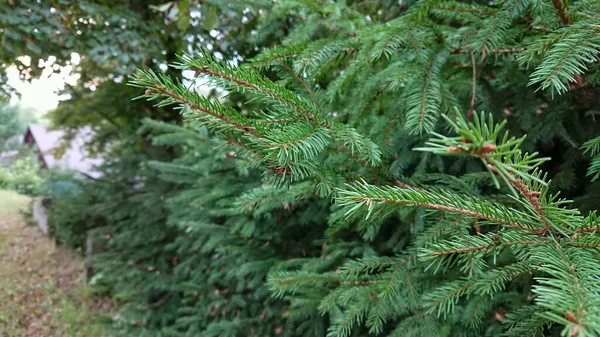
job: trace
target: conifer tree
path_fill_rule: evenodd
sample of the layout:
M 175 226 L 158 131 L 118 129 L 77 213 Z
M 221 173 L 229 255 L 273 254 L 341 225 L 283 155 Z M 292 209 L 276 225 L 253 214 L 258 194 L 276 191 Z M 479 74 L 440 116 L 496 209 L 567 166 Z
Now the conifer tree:
M 256 35 L 259 40 L 277 29 L 287 32 L 280 46 L 266 50 L 252 60 L 237 67 L 218 60 L 208 52 L 182 55 L 172 68 L 189 71 L 230 92 L 242 93 L 259 108 L 243 110 L 201 95 L 160 72 L 140 71 L 130 84 L 145 89 L 144 98 L 157 101 L 159 106 L 178 105 L 191 130 L 169 131 L 170 143 L 199 131 L 224 157 L 232 157 L 241 172 L 257 180 L 238 189 L 214 185 L 238 178 L 208 169 L 206 176 L 189 184 L 190 190 L 170 198 L 173 224 L 189 228 L 190 221 L 217 222 L 215 228 L 187 229 L 199 236 L 197 250 L 206 243 L 202 265 L 215 263 L 223 268 L 235 268 L 240 259 L 257 268 L 257 283 L 268 270 L 267 286 L 279 301 L 256 308 L 283 308 L 286 330 L 276 327 L 271 334 L 289 336 L 472 336 L 599 335 L 597 213 L 588 211 L 599 207 L 585 190 L 586 178 L 577 174 L 588 167 L 582 144 L 593 157 L 598 154 L 593 102 L 597 100 L 598 17 L 600 10 L 596 1 L 506 1 L 496 3 L 424 0 L 397 7 L 385 1 L 365 2 L 303 1 L 283 0 L 275 2 L 255 1 L 243 5 L 264 10 Z M 217 319 L 209 324 L 203 314 L 216 303 L 207 298 L 188 301 L 176 329 L 182 335 L 207 334 L 253 335 L 257 329 L 237 330 L 239 319 Z M 295 222 L 306 217 L 314 239 L 299 257 L 284 254 L 291 241 L 262 256 L 254 245 L 267 231 L 282 238 L 298 228 Z M 197 168 L 208 156 L 188 147 L 180 162 L 153 165 L 167 179 L 195 176 Z M 188 292 L 228 289 L 249 275 L 245 267 L 224 277 L 218 286 L 206 276 L 194 278 L 190 267 L 180 267 L 191 277 Z M 208 210 L 192 211 L 181 205 L 203 199 L 196 192 L 212 196 L 225 191 L 225 196 L 207 200 Z M 557 189 L 577 197 L 582 212 L 558 197 Z M 321 334 L 291 327 L 317 323 L 328 331 Z M 253 306 L 251 301 L 239 306 L 241 318 L 253 317 Z M 270 224 L 253 220 L 282 212 L 287 215 Z M 264 299 L 263 284 L 247 289 L 255 299 Z M 312 206 L 335 201 L 330 211 L 313 211 Z M 588 170 L 592 178 L 597 172 L 597 158 Z M 555 162 L 535 152 L 535 148 L 555 157 Z M 479 110 L 490 111 L 501 123 L 495 121 Z M 546 169 L 554 179 L 550 185 Z M 220 262 L 213 261 L 218 250 Z
M 229 151 L 214 150 L 228 145 L 221 140 L 210 138 L 206 129 L 200 126 L 195 131 L 177 126 L 148 120 L 143 128 L 152 132 L 155 144 L 175 146 L 186 154 L 171 162 L 151 162 L 150 166 L 160 172 L 161 178 L 179 184 L 178 193 L 165 200 L 170 211 L 168 223 L 172 228 L 180 230 L 180 234 L 170 246 L 175 249 L 173 258 L 176 263 L 172 291 L 181 295 L 183 301 L 177 310 L 178 320 L 164 330 L 170 334 L 214 336 L 269 335 L 275 332 L 285 335 L 322 335 L 324 331 L 322 320 L 303 322 L 299 327 L 282 315 L 285 310 L 284 302 L 273 298 L 264 281 L 271 266 L 276 262 L 305 255 L 310 252 L 312 241 L 319 238 L 319 231 L 305 230 L 314 226 L 313 219 L 326 217 L 328 204 L 314 199 L 295 205 L 281 197 L 276 207 L 253 207 L 254 198 L 240 199 L 240 195 L 249 190 L 256 195 L 264 194 L 260 185 L 260 177 L 255 170 L 249 170 L 247 160 Z M 283 198 L 288 190 L 282 189 L 279 193 Z M 240 212 L 239 209 L 247 210 L 254 208 L 251 212 Z

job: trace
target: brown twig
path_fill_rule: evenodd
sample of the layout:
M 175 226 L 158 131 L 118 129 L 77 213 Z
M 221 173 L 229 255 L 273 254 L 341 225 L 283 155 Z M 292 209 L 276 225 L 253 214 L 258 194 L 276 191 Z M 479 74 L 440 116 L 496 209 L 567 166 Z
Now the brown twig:
M 552 3 L 555 9 L 563 24 L 568 25 L 572 23 L 571 19 L 567 16 L 566 10 L 564 5 L 563 0 L 552 0 Z
M 476 88 L 477 83 L 476 79 L 477 75 L 477 69 L 475 59 L 475 55 L 473 52 L 471 55 L 472 77 L 472 89 L 470 107 L 468 111 L 467 112 L 466 117 L 470 119 L 472 116 L 473 112 L 475 109 L 477 103 Z
M 585 233 L 597 231 L 600 231 L 600 226 L 593 226 L 591 227 L 581 228 L 576 230 L 575 232 L 578 233 Z
M 509 173 L 508 180 L 510 183 L 527 201 L 531 205 L 535 212 L 547 231 L 551 229 L 551 226 L 545 218 L 545 216 L 542 205 L 539 199 L 540 192 L 531 190 L 523 181 L 510 174 Z M 487 164 L 494 171 L 493 165 L 487 158 L 487 154 L 481 154 L 480 156 Z M 537 234 L 542 234 L 546 231 L 541 231 L 541 232 Z
M 538 217 L 542 222 L 544 226 L 549 231 L 551 228 L 549 224 L 545 218 L 542 205 L 539 199 L 540 192 L 530 190 L 528 186 L 522 181 L 513 176 L 514 177 L 509 177 L 509 180 L 513 186 L 528 202 L 532 207 L 536 213 Z

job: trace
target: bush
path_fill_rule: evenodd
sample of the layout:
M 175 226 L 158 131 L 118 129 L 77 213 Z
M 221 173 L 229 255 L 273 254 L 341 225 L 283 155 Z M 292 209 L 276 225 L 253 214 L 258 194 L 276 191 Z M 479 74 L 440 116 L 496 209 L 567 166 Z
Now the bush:
M 45 183 L 45 189 L 47 196 L 51 197 L 51 202 L 49 206 L 49 231 L 55 236 L 57 243 L 78 250 L 82 252 L 90 229 L 99 226 L 102 222 L 102 216 L 94 214 L 91 207 L 94 203 L 95 195 L 87 182 L 73 173 L 65 172 L 53 171 Z
M 44 179 L 41 172 L 40 173 L 39 165 L 34 157 L 26 157 L 15 160 L 8 168 L 0 169 L 0 188 L 14 190 L 20 193 L 30 195 L 40 195 L 43 191 Z

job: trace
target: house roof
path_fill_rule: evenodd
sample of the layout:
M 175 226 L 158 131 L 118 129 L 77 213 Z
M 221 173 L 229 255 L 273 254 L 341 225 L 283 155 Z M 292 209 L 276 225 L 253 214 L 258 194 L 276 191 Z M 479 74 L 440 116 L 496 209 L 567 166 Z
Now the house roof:
M 62 130 L 48 130 L 46 126 L 39 124 L 29 124 L 27 133 L 30 133 L 41 154 L 42 157 L 48 168 L 61 168 L 74 170 L 94 178 L 99 178 L 102 174 L 94 168 L 103 162 L 102 158 L 92 158 L 89 154 L 85 147 L 86 143 L 90 141 L 94 131 L 89 127 L 81 128 L 71 142 L 69 147 L 59 159 L 55 157 L 52 151 L 61 145 L 61 141 L 65 134 Z

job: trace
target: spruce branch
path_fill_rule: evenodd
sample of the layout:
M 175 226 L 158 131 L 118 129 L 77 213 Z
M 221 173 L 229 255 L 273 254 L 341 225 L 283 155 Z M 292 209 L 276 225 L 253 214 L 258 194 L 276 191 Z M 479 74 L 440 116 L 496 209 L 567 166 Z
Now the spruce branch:
M 409 261 L 413 256 L 405 259 L 401 259 L 394 257 L 367 257 L 360 259 L 351 261 L 345 264 L 340 270 L 340 275 L 349 278 L 349 279 L 358 277 L 360 274 L 364 273 L 368 274 L 376 272 L 380 272 L 389 268 L 395 265 L 403 264 Z
M 388 336 L 391 337 L 400 337 L 407 336 L 409 332 L 415 332 L 415 336 L 434 336 L 440 334 L 439 327 L 439 322 L 435 318 L 435 316 L 431 314 L 427 311 L 423 311 L 403 319 Z
M 507 0 L 502 3 L 502 7 L 492 15 L 485 19 L 480 21 L 481 25 L 477 31 L 473 40 L 469 45 L 469 49 L 473 52 L 481 55 L 480 60 L 482 63 L 491 50 L 504 49 L 506 39 L 509 31 L 513 24 L 513 21 L 526 11 L 530 3 L 528 0 Z
M 563 201 L 548 201 L 556 197 L 551 197 L 547 201 L 547 182 L 538 167 L 548 158 L 538 158 L 536 153 L 531 154 L 521 153 L 520 147 L 525 138 L 516 139 L 510 138 L 505 131 L 503 138 L 499 138 L 506 121 L 494 126 L 490 115 L 486 124 L 484 113 L 479 118 L 476 114 L 473 123 L 466 123 L 461 117 L 455 122 L 445 117 L 449 123 L 460 137 L 446 137 L 434 133 L 435 139 L 426 143 L 429 147 L 420 148 L 416 150 L 438 153 L 444 155 L 468 155 L 479 158 L 483 162 L 497 186 L 498 182 L 494 176 L 498 175 L 504 180 L 515 196 L 521 195 L 527 206 L 534 213 L 547 231 L 555 229 L 566 234 L 556 226 L 564 225 L 569 226 L 569 211 L 563 208 L 558 207 Z M 546 213 L 545 209 L 552 211 L 551 217 Z
M 509 249 L 513 252 L 518 252 L 528 250 L 532 247 L 539 244 L 548 244 L 549 240 L 534 234 L 524 233 L 519 230 L 501 230 L 503 231 L 493 232 L 487 234 L 471 235 L 466 235 L 457 240 L 444 240 L 436 242 L 419 249 L 419 256 L 421 261 L 430 263 L 427 268 L 433 268 L 436 272 L 440 269 L 447 270 L 452 267 L 457 266 L 471 278 L 478 278 L 488 268 L 486 260 L 490 258 L 495 261 L 498 255 Z
M 347 285 L 343 285 L 329 292 L 329 294 L 323 298 L 318 308 L 319 311 L 323 314 L 334 312 L 338 306 L 346 306 L 350 303 L 354 302 L 362 297 L 367 296 L 373 291 L 373 287 L 369 285 L 365 286 L 364 285 L 356 286 L 349 284 Z
M 330 273 L 324 274 L 305 272 L 285 272 L 283 271 L 268 275 L 267 282 L 273 294 L 273 296 L 281 298 L 287 293 L 294 294 L 303 286 L 307 286 L 312 287 L 319 284 L 325 284 L 338 281 L 335 274 Z
M 154 85 L 153 88 L 158 93 L 168 96 L 172 98 L 176 101 L 188 106 L 190 109 L 200 111 L 225 123 L 231 125 L 240 131 L 247 134 L 257 138 L 263 138 L 263 136 L 258 134 L 251 128 L 238 122 L 230 120 L 216 112 L 203 107 L 197 104 L 183 96 L 171 91 L 164 86 L 158 85 Z M 148 91 L 147 94 L 151 95 L 156 93 L 152 91 Z
M 582 147 L 584 150 L 584 154 L 589 154 L 592 158 L 592 159 L 587 171 L 587 175 L 592 177 L 591 180 L 592 182 L 598 180 L 600 177 L 600 137 L 596 137 L 585 142 Z
M 265 135 L 266 157 L 271 158 L 282 165 L 286 165 L 290 163 L 310 160 L 320 154 L 326 147 L 329 143 L 329 130 L 309 124 L 300 122 L 292 124 L 282 130 L 276 130 Z
M 467 221 L 460 221 L 463 219 L 455 219 L 456 217 L 444 214 L 437 219 L 434 225 L 428 228 L 416 238 L 415 247 L 421 248 L 438 241 L 440 237 L 442 237 L 453 229 L 458 231 L 462 228 L 468 227 Z
M 351 215 L 363 207 L 367 209 L 367 219 L 375 212 L 388 213 L 405 206 L 422 207 L 429 209 L 465 215 L 477 219 L 482 219 L 505 226 L 519 229 L 528 232 L 540 235 L 544 233 L 543 229 L 538 228 L 536 219 L 524 213 L 506 208 L 503 206 L 480 200 L 476 200 L 464 195 L 457 195 L 447 191 L 430 191 L 423 189 L 416 190 L 412 189 L 404 189 L 393 187 L 381 187 L 370 185 L 364 182 L 347 185 L 345 189 L 339 190 L 337 200 L 339 205 L 347 208 L 347 216 Z
M 506 337 L 519 336 L 539 336 L 543 335 L 543 331 L 553 324 L 539 315 L 542 314 L 547 310 L 541 310 L 537 305 L 526 305 L 512 312 L 507 313 L 504 317 L 504 322 L 508 327 L 507 331 L 501 335 Z
M 235 146 L 247 152 L 252 156 L 258 158 L 264 158 L 262 155 L 257 152 L 254 151 L 248 147 L 237 141 L 232 139 L 227 139 L 227 144 L 230 144 Z M 273 164 L 272 162 L 273 166 L 275 166 L 274 162 Z
M 287 181 L 292 182 L 314 176 L 316 168 L 314 163 L 307 161 L 307 159 L 316 156 L 328 143 L 328 132 L 322 131 L 326 129 L 309 124 L 300 125 L 296 128 L 291 128 L 286 134 L 260 126 L 260 134 L 255 122 L 233 109 L 225 106 L 216 101 L 212 101 L 201 96 L 196 91 L 190 91 L 176 84 L 169 78 L 164 75 L 140 71 L 131 83 L 131 85 L 148 88 L 143 96 L 151 100 L 163 99 L 158 104 L 163 105 L 177 104 L 188 109 L 186 118 L 193 119 L 198 118 L 206 123 L 211 128 L 220 133 L 233 144 L 248 151 L 254 157 L 261 158 L 273 173 L 273 182 L 278 185 Z M 250 138 L 246 139 L 240 138 L 240 133 Z M 195 115 L 193 111 L 202 112 L 200 116 Z
M 504 181 L 516 197 L 517 193 L 511 181 L 515 179 L 521 179 L 527 182 L 535 182 L 543 186 L 548 185 L 544 180 L 538 177 L 539 173 L 533 171 L 550 158 L 538 158 L 536 153 L 530 154 L 524 153 L 519 149 L 526 137 L 519 138 L 509 137 L 508 132 L 501 136 L 502 131 L 506 124 L 506 120 L 498 124 L 494 124 L 491 113 L 486 122 L 485 113 L 475 114 L 473 122 L 468 122 L 458 115 L 455 122 L 446 116 L 442 116 L 458 135 L 457 137 L 448 137 L 432 132 L 433 138 L 426 143 L 426 147 L 415 148 L 416 151 L 424 151 L 442 155 L 467 155 L 478 158 L 482 161 L 489 173 L 495 185 L 499 188 L 499 183 L 496 177 L 498 174 Z
M 279 101 L 285 105 L 291 107 L 302 116 L 306 117 L 310 116 L 310 113 L 301 109 L 295 105 L 287 99 L 279 95 L 264 88 L 259 87 L 247 81 L 237 78 L 230 76 L 227 74 L 218 72 L 210 69 L 209 66 L 204 66 L 201 68 L 197 68 L 195 72 L 199 75 L 204 73 L 214 77 L 221 78 L 227 81 L 232 82 L 242 87 L 258 92 L 262 93 Z
M 461 279 L 446 284 L 426 294 L 423 298 L 426 308 L 426 313 L 431 314 L 435 314 L 439 317 L 447 317 L 450 313 L 454 312 L 454 309 L 460 298 L 468 292 L 470 288 L 474 286 L 474 284 Z
M 554 92 L 561 94 L 569 90 L 568 83 L 575 81 L 575 76 L 579 76 L 586 71 L 589 63 L 596 62 L 600 56 L 600 30 L 591 26 L 592 20 L 584 21 L 563 28 L 549 38 L 541 44 L 532 46 L 539 53 L 551 46 L 547 55 L 531 75 L 529 85 L 539 84 L 541 89 L 550 89 Z M 530 60 L 531 56 L 522 58 L 522 62 L 526 62 Z
M 493 302 L 484 297 L 479 297 L 469 300 L 464 309 L 464 313 L 461 322 L 463 325 L 471 329 L 478 329 L 481 325 L 483 323 L 483 319 L 489 314 L 489 310 L 493 308 Z
M 201 112 L 206 116 L 222 123 L 213 123 L 208 120 L 216 129 L 222 126 L 227 126 L 254 138 L 263 138 L 251 125 L 250 121 L 235 110 L 224 106 L 219 103 L 209 100 L 201 96 L 196 91 L 190 91 L 180 86 L 171 79 L 163 74 L 157 74 L 151 71 L 145 71 L 139 70 L 129 84 L 137 87 L 146 88 L 145 94 L 137 98 L 141 98 L 145 97 L 149 100 L 162 100 L 156 105 L 163 106 L 174 104 L 184 107 L 188 107 L 193 110 Z
M 376 144 L 369 139 L 358 132 L 354 128 L 338 125 L 336 125 L 330 129 L 330 133 L 332 141 L 339 145 L 340 148 L 349 153 L 356 159 L 365 165 L 365 166 L 375 168 L 381 164 L 381 152 Z
M 530 240 L 508 241 L 505 242 L 501 241 L 489 243 L 486 243 L 474 246 L 462 247 L 465 243 L 464 241 L 460 243 L 460 247 L 450 248 L 450 246 L 443 248 L 439 247 L 435 249 L 431 249 L 423 250 L 423 255 L 434 257 L 476 252 L 487 252 L 494 248 L 502 248 L 512 246 L 516 246 L 523 245 L 528 246 L 534 244 L 548 242 L 545 240 L 534 239 Z M 493 233 L 493 237 L 497 237 L 497 240 L 501 240 L 502 236 Z M 438 246 L 437 244 L 433 246 Z
M 332 325 L 329 327 L 327 337 L 346 337 L 350 336 L 353 326 L 361 324 L 365 317 L 369 308 L 369 307 L 362 303 L 359 303 L 350 307 L 346 310 L 339 320 L 334 320 Z
M 265 69 L 278 64 L 285 62 L 285 60 L 289 59 L 302 53 L 307 46 L 308 45 L 302 44 L 303 45 L 282 46 L 271 49 L 264 50 L 264 51 L 252 59 L 250 65 L 251 67 L 259 69 Z
M 569 36 L 577 33 L 577 31 L 572 29 L 564 30 L 564 29 L 557 32 L 550 30 L 547 32 L 552 34 L 547 34 L 539 39 L 534 40 L 530 43 L 528 45 L 519 57 L 519 61 L 522 66 L 530 67 L 534 64 L 538 64 L 544 55 L 547 54 L 552 46 L 562 39 L 569 37 Z
M 232 67 L 224 64 L 216 59 L 211 55 L 205 52 L 199 55 L 195 58 L 190 55 L 185 54 L 178 56 L 179 62 L 173 64 L 173 67 L 184 70 L 191 70 L 195 72 L 196 77 L 203 74 L 228 90 L 239 92 L 244 92 L 248 91 L 260 99 L 279 108 L 278 113 L 286 117 L 295 117 L 299 119 L 311 120 L 316 119 L 315 112 L 315 108 L 312 103 L 293 93 L 276 83 L 269 80 L 250 67 Z M 287 112 L 292 112 L 295 114 L 291 116 Z
M 600 304 L 596 295 L 600 293 L 600 281 L 598 277 L 600 269 L 591 251 L 579 248 L 570 248 L 562 247 L 558 244 L 542 245 L 536 247 L 532 256 L 533 262 L 538 265 L 541 272 L 547 273 L 550 277 L 536 277 L 538 284 L 534 288 L 534 292 L 540 295 L 536 299 L 536 304 L 549 310 L 539 315 L 550 321 L 565 325 L 566 330 L 573 336 L 581 335 L 592 336 L 600 333 Z
M 405 116 L 407 128 L 414 134 L 428 133 L 432 131 L 440 114 L 440 71 L 448 56 L 448 52 L 442 51 L 442 52 L 431 54 L 422 74 L 408 86 L 404 94 L 406 109 Z
M 596 210 L 589 213 L 589 215 L 584 219 L 583 220 L 581 226 L 575 230 L 575 233 L 586 233 L 600 231 L 600 219 Z
M 527 261 L 521 261 L 499 268 L 494 269 L 480 275 L 475 281 L 475 285 L 472 292 L 478 295 L 489 295 L 491 296 L 496 293 L 503 291 L 507 282 L 511 281 L 520 276 L 530 274 L 537 270 L 537 268 Z
M 382 178 L 393 182 L 395 186 L 408 189 L 413 189 L 416 188 L 402 181 L 396 177 L 391 174 L 384 172 L 374 163 L 361 157 L 358 153 L 354 151 L 341 141 L 335 142 L 341 150 L 347 153 L 354 159 L 358 162 L 364 165 L 364 167 L 368 168 L 374 176 L 378 178 Z
M 336 40 L 324 39 L 315 42 L 306 46 L 294 61 L 292 67 L 296 73 L 314 73 L 317 77 L 322 73 L 322 69 L 326 69 L 327 65 L 335 61 L 336 59 L 351 56 L 361 51 L 361 50 L 353 39 L 342 42 Z

